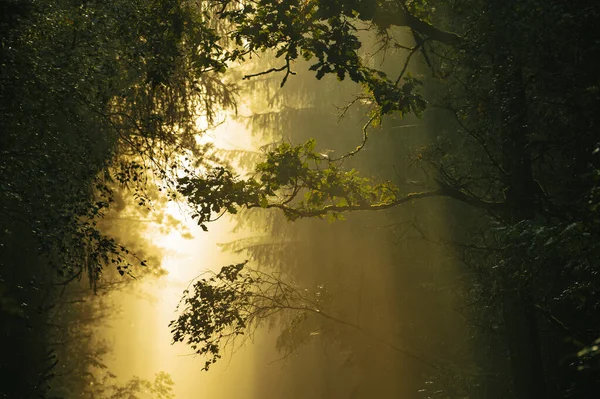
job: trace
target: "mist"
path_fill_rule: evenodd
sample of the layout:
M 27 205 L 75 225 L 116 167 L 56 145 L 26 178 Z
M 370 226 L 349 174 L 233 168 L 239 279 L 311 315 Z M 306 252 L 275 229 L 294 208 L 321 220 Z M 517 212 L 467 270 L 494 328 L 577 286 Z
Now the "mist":
M 472 349 L 461 314 L 460 279 L 461 269 L 450 248 L 433 240 L 450 235 L 444 202 L 434 200 L 377 213 L 356 213 L 334 222 L 326 220 L 302 220 L 291 223 L 273 210 L 248 210 L 210 224 L 208 233 L 201 230 L 187 214 L 185 207 L 164 202 L 156 211 L 172 215 L 182 225 L 160 230 L 160 222 L 140 233 L 163 253 L 160 262 L 167 275 L 132 282 L 128 287 L 111 295 L 109 300 L 121 309 L 118 316 L 109 318 L 95 333 L 112 344 L 105 361 L 109 370 L 125 381 L 135 375 L 149 380 L 160 370 L 173 377 L 175 398 L 202 396 L 224 398 L 315 398 L 426 397 L 449 390 L 444 379 L 458 368 L 471 365 Z M 245 99 L 236 113 L 227 114 L 225 123 L 205 135 L 218 154 L 236 166 L 241 174 L 266 146 L 279 141 L 297 143 L 315 138 L 319 150 L 331 157 L 353 150 L 362 140 L 362 126 L 366 121 L 362 109 L 348 110 L 342 118 L 340 106 L 348 102 L 358 87 L 349 83 L 335 90 L 329 89 L 339 83 L 325 79 L 317 82 L 310 74 L 299 74 L 281 89 L 278 76 L 248 83 L 240 96 Z M 261 323 L 250 337 L 241 337 L 226 347 L 223 358 L 207 372 L 200 372 L 204 361 L 182 344 L 173 345 L 168 324 L 174 317 L 183 291 L 208 270 L 218 271 L 221 266 L 246 261 L 257 270 L 282 276 L 301 290 L 321 292 L 326 310 L 352 326 L 311 317 L 293 325 L 294 315 Z M 363 175 L 404 185 L 417 184 L 424 179 L 422 170 L 411 165 L 411 153 L 431 140 L 429 128 L 421 119 L 390 120 L 372 133 L 378 139 L 368 142 L 360 154 L 343 166 L 358 169 Z M 189 237 L 180 235 L 182 227 L 189 231 Z

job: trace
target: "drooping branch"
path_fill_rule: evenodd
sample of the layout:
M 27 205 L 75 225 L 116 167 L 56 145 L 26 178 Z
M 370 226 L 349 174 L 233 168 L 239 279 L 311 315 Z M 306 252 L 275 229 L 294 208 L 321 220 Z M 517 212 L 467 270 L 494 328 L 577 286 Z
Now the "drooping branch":
M 298 328 L 299 323 L 306 321 L 307 316 L 314 316 L 315 320 L 326 320 L 336 325 L 349 328 L 364 336 L 438 372 L 444 372 L 443 367 L 447 362 L 412 352 L 359 325 L 337 316 L 326 307 L 321 298 L 321 291 L 302 290 L 288 282 L 280 275 L 252 269 L 243 263 L 223 267 L 219 273 L 211 273 L 195 283 L 192 289 L 185 291 L 178 318 L 170 323 L 174 342 L 184 342 L 191 346 L 194 352 L 207 358 L 204 368 L 206 370 L 221 357 L 222 349 L 234 343 L 236 337 L 250 334 L 266 320 L 286 313 L 292 316 L 292 324 L 287 328 Z M 298 348 L 295 346 L 283 348 L 291 353 Z M 320 286 L 319 290 L 325 289 Z
M 422 40 L 422 41 L 416 43 L 416 44 L 410 51 L 406 58 L 402 69 L 397 78 L 396 77 L 395 85 L 398 86 L 401 80 L 404 76 L 410 64 L 411 59 L 416 52 L 423 48 L 423 44 L 424 45 L 426 40 Z

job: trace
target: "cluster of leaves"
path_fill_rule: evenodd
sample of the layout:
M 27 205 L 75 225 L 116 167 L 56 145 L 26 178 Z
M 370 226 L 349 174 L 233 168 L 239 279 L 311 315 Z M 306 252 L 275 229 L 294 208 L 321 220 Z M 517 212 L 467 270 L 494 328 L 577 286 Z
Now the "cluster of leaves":
M 335 216 L 335 209 L 353 206 L 369 208 L 368 207 L 388 203 L 396 199 L 397 189 L 390 183 L 375 184 L 371 179 L 360 177 L 357 170 L 344 171 L 341 160 L 331 159 L 315 152 L 315 140 L 310 140 L 302 145 L 293 147 L 287 144 L 280 145 L 275 150 L 268 152 L 265 161 L 258 164 L 256 169 L 260 176 L 260 180 L 267 195 L 276 196 L 278 191 L 284 193 L 283 205 L 292 203 L 298 194 L 303 193 L 303 199 L 283 210 L 290 219 L 295 219 L 306 213 L 322 212 L 320 216 Z M 325 210 L 327 206 L 332 206 L 331 213 Z
M 174 383 L 169 375 L 164 372 L 160 372 L 155 375 L 154 381 L 145 380 L 135 376 L 125 383 L 120 384 L 116 381 L 116 376 L 111 373 L 107 373 L 89 384 L 82 393 L 86 397 L 93 399 L 118 399 L 122 398 L 135 399 L 174 399 L 173 388 Z
M 285 143 L 281 144 L 266 152 L 264 161 L 257 164 L 255 168 L 255 177 L 244 179 L 238 178 L 229 171 L 221 167 L 211 170 L 203 176 L 186 176 L 179 179 L 178 190 L 193 207 L 193 216 L 206 231 L 206 223 L 219 217 L 225 212 L 236 213 L 238 208 L 280 208 L 290 220 L 308 216 L 340 218 L 343 211 L 375 209 L 379 207 L 391 206 L 398 198 L 398 189 L 390 182 L 376 183 L 372 179 L 361 177 L 355 169 L 347 171 L 343 168 L 343 158 L 332 159 L 315 151 L 315 140 L 310 140 L 303 144 L 295 146 Z
M 244 267 L 245 263 L 223 267 L 219 273 L 207 279 L 203 279 L 195 283 L 191 293 L 187 289 L 179 306 L 184 308 L 178 318 L 170 323 L 174 342 L 186 342 L 196 353 L 208 357 L 202 370 L 206 370 L 221 357 L 221 341 L 232 339 L 239 335 L 244 334 L 248 324 L 253 322 L 254 316 L 254 297 L 252 289 L 253 277 L 240 273 Z
M 379 107 L 382 115 L 398 111 L 402 113 L 421 112 L 425 107 L 426 103 L 418 92 L 420 81 L 403 75 L 394 80 L 381 70 L 368 67 L 361 56 L 362 39 L 358 36 L 360 28 L 372 25 L 384 30 L 388 29 L 392 26 L 409 26 L 414 17 L 407 6 L 385 1 L 308 1 L 296 0 L 283 2 L 277 1 L 262 1 L 257 4 L 250 2 L 235 3 L 228 0 L 222 0 L 217 2 L 219 8 L 218 15 L 231 22 L 234 28 L 229 37 L 239 48 L 236 54 L 242 55 L 269 50 L 275 50 L 277 58 L 283 58 L 284 62 L 283 66 L 258 73 L 257 75 L 274 72 L 286 72 L 281 85 L 287 81 L 289 75 L 293 74 L 292 64 L 300 57 L 307 61 L 316 60 L 308 69 L 316 72 L 316 78 L 320 79 L 327 74 L 335 74 L 341 81 L 348 76 L 353 81 L 363 84 L 368 94 Z
M 197 281 L 190 290 L 184 291 L 184 296 L 178 307 L 179 316 L 169 324 L 173 338 L 173 343 L 186 343 L 196 354 L 206 358 L 202 370 L 207 370 L 222 357 L 222 351 L 231 346 L 235 349 L 236 339 L 243 335 L 251 337 L 259 326 L 266 324 L 270 327 L 277 325 L 281 328 L 275 347 L 283 354 L 283 360 L 316 336 L 343 346 L 348 344 L 338 328 L 345 327 L 368 339 L 429 367 L 441 371 L 428 357 L 419 355 L 393 343 L 386 338 L 335 313 L 330 308 L 332 298 L 325 285 L 302 289 L 282 273 L 278 272 L 269 273 L 248 267 L 247 262 L 222 267 L 218 273 L 213 273 Z
M 292 326 L 305 319 L 306 312 L 319 313 L 320 303 L 318 295 L 313 299 L 311 294 L 297 289 L 293 284 L 287 283 L 279 276 L 265 273 L 249 268 L 245 262 L 222 267 L 220 271 L 195 282 L 191 290 L 186 290 L 178 308 L 180 312 L 178 318 L 170 323 L 173 341 L 186 343 L 197 354 L 206 358 L 203 370 L 208 370 L 222 355 L 222 350 L 229 345 L 233 345 L 236 338 L 242 335 L 251 335 L 262 321 L 277 316 L 281 317 L 285 312 L 294 312 Z
M 105 265 L 114 264 L 122 275 L 132 268 L 130 252 L 113 239 L 102 234 L 97 225 L 113 202 L 115 186 L 129 187 L 141 206 L 151 206 L 145 187 L 152 176 L 168 180 L 172 177 L 183 155 L 193 156 L 200 164 L 208 149 L 197 142 L 197 119 L 203 116 L 209 125 L 214 122 L 216 110 L 234 105 L 233 87 L 222 82 L 217 75 L 225 70 L 228 55 L 219 44 L 220 37 L 207 21 L 210 15 L 195 3 L 172 0 L 139 0 L 106 3 L 93 1 L 77 4 L 70 1 L 6 3 L 0 22 L 2 26 L 2 78 L 0 82 L 0 127 L 4 133 L 0 141 L 0 212 L 3 216 L 3 234 L 10 234 L 24 224 L 39 241 L 38 249 L 67 281 L 80 276 L 85 269 L 94 285 Z
M 187 202 L 193 206 L 192 217 L 204 231 L 208 230 L 206 223 L 212 221 L 226 213 L 235 214 L 238 207 L 247 206 L 259 203 L 261 198 L 258 184 L 252 180 L 242 180 L 235 177 L 231 171 L 220 166 L 200 177 L 194 176 L 185 176 L 178 179 L 177 191 L 185 197 Z M 213 217 L 214 213 L 218 216 Z
M 591 345 L 584 348 L 580 350 L 577 354 L 580 361 L 578 368 L 580 371 L 587 370 L 596 370 L 596 371 L 600 369 L 600 339 L 596 339 Z

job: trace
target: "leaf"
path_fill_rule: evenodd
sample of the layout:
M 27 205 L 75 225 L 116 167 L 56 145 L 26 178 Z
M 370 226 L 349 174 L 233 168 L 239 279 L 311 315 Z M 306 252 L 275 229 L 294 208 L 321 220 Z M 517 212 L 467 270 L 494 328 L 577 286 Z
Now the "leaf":
M 267 200 L 266 196 L 261 196 L 259 202 L 260 207 L 263 208 L 267 208 L 269 204 L 268 199 Z

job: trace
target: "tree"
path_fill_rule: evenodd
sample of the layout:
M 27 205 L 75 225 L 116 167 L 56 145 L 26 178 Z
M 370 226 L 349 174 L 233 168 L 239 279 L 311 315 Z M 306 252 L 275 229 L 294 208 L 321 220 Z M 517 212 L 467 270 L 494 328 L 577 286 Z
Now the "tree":
M 39 242 L 39 249 L 52 266 L 67 280 L 78 273 L 78 264 L 89 264 L 89 276 L 99 275 L 104 264 L 115 263 L 124 267 L 130 267 L 124 259 L 126 252 L 119 244 L 99 232 L 96 225 L 112 202 L 115 185 L 127 186 L 141 205 L 148 205 L 145 183 L 154 176 L 167 182 L 185 156 L 193 156 L 197 166 L 202 163 L 208 149 L 195 141 L 197 118 L 204 117 L 208 125 L 216 123 L 214 110 L 233 106 L 232 87 L 217 78 L 227 58 L 221 51 L 215 30 L 204 24 L 202 10 L 180 1 L 141 1 L 104 4 L 89 2 L 81 6 L 66 2 L 52 3 L 48 2 L 30 3 L 18 8 L 15 23 L 2 36 L 3 70 L 1 105 L 3 136 L 0 143 L 2 154 L 2 190 L 0 194 L 0 209 L 7 223 L 26 226 Z M 12 14 L 3 14 L 2 22 L 11 20 Z M 203 49 L 200 57 L 195 51 Z
M 9 397 L 44 396 L 55 359 L 48 359 L 49 312 L 63 287 L 87 276 L 94 290 L 108 266 L 116 274 L 140 274 L 131 269 L 145 265 L 145 260 L 107 234 L 100 224 L 109 207 L 114 207 L 120 190 L 126 186 L 138 204 L 149 205 L 151 197 L 145 184 L 156 176 L 168 176 L 183 154 L 194 154 L 199 165 L 208 149 L 195 141 L 197 118 L 204 117 L 208 124 L 217 123 L 213 112 L 218 108 L 232 106 L 231 87 L 215 77 L 224 64 L 212 29 L 203 23 L 201 10 L 179 1 L 140 1 L 129 2 L 2 1 L 0 5 L 0 56 L 2 63 L 0 82 L 0 269 L 2 353 L 20 356 L 3 356 L 0 367 L 3 377 L 0 392 Z M 199 58 L 196 50 L 203 45 L 206 49 Z

